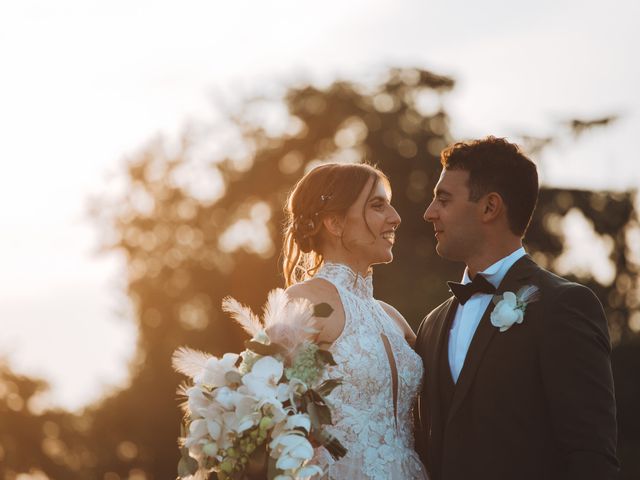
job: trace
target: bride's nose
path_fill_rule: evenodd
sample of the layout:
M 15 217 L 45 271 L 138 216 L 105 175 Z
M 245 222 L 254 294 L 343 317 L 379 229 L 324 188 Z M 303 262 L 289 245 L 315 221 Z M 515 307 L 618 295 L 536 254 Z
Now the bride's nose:
M 394 226 L 394 231 L 399 226 L 401 222 L 401 218 L 395 208 L 391 207 L 391 213 L 388 219 L 387 218 L 388 223 L 389 223 Z

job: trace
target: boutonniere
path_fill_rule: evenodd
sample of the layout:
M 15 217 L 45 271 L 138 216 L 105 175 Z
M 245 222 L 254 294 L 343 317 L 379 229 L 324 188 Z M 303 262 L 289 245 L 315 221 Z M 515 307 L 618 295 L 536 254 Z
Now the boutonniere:
M 499 328 L 500 332 L 504 332 L 516 323 L 520 325 L 523 321 L 526 308 L 529 303 L 539 300 L 539 291 L 538 287 L 532 285 L 528 285 L 523 287 L 515 293 L 507 290 L 504 294 L 494 296 L 493 300 L 495 307 L 490 316 L 492 325 Z

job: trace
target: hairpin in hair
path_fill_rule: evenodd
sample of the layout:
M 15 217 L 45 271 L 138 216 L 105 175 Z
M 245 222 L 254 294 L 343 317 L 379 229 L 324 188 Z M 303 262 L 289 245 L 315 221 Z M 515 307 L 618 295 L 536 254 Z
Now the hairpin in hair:
M 321 195 L 320 198 L 323 203 L 324 203 L 332 198 L 332 195 Z

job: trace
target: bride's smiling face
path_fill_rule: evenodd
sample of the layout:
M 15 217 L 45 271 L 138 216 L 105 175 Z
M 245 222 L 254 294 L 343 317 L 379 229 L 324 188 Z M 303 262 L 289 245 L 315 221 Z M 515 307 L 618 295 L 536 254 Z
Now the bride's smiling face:
M 355 263 L 368 266 L 375 264 L 392 262 L 393 256 L 392 250 L 395 240 L 395 232 L 401 221 L 400 217 L 394 207 L 390 204 L 391 198 L 391 193 L 384 181 L 378 178 L 374 185 L 374 179 L 370 178 L 355 201 L 347 211 L 343 219 L 342 243 L 346 248 Z

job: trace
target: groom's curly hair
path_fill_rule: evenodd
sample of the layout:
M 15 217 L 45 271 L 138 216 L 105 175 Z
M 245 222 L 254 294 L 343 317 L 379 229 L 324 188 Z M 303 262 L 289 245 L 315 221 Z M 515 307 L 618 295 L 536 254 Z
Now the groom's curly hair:
M 444 168 L 450 170 L 464 170 L 469 172 L 469 200 L 476 202 L 484 195 L 491 192 L 496 192 L 501 196 L 507 208 L 507 216 L 510 228 L 514 234 L 523 236 L 528 228 L 537 200 L 538 192 L 538 176 L 535 163 L 525 156 L 518 145 L 509 142 L 505 139 L 489 136 L 482 139 L 455 143 L 441 152 L 441 163 Z

